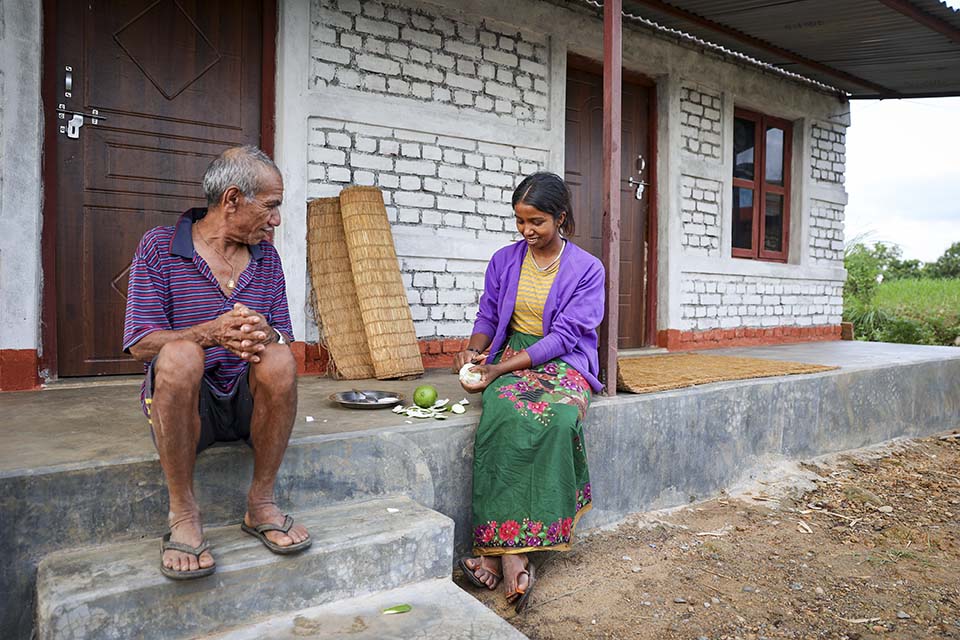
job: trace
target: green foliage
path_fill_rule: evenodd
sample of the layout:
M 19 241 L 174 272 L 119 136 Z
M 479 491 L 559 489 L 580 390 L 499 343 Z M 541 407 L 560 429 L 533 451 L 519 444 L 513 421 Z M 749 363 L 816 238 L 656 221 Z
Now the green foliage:
M 856 337 L 863 340 L 917 344 L 940 345 L 960 345 L 960 280 L 918 279 L 885 281 L 879 286 L 870 302 L 864 303 L 857 299 L 845 299 L 844 320 L 854 323 Z
M 844 286 L 844 299 L 853 301 L 862 306 L 869 306 L 876 294 L 881 268 L 880 260 L 872 249 L 860 241 L 845 248 L 844 265 L 847 271 L 847 280 Z
M 938 260 L 928 265 L 926 269 L 927 273 L 925 274 L 932 278 L 953 279 L 960 278 L 960 242 L 955 242 L 950 246 Z

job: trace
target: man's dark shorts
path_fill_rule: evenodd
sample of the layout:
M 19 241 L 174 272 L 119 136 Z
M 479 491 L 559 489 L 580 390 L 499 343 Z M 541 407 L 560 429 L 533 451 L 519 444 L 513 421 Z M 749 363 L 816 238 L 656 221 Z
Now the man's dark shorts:
M 235 383 L 231 392 L 225 395 L 210 385 L 206 378 L 202 379 L 199 395 L 199 411 L 201 423 L 200 435 L 197 447 L 197 454 L 217 442 L 245 441 L 248 445 L 252 445 L 250 437 L 250 425 L 253 409 L 253 400 L 249 387 L 249 366 Z M 144 393 L 147 416 L 151 426 L 151 435 L 156 444 L 155 427 L 151 410 L 154 379 L 153 360 L 147 368 Z

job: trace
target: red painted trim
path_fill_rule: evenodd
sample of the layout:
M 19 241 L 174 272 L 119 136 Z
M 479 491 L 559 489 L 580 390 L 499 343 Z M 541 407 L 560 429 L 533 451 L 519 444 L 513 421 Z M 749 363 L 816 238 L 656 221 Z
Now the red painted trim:
M 683 331 L 675 329 L 662 330 L 658 333 L 657 346 L 673 351 L 692 350 L 739 346 L 757 346 L 819 341 L 841 340 L 841 325 L 823 325 L 799 327 L 795 326 L 767 328 L 744 327 L 733 329 L 717 329 L 705 331 Z
M 790 203 L 793 125 L 790 121 L 765 115 L 742 108 L 735 108 L 735 118 L 754 122 L 754 174 L 752 180 L 743 178 L 733 177 L 733 187 L 748 189 L 753 192 L 752 224 L 752 245 L 750 249 L 732 247 L 732 257 L 784 263 L 788 261 L 789 243 Z M 768 125 L 780 128 L 784 133 L 784 143 L 783 186 L 768 184 L 766 178 L 766 132 Z M 766 250 L 763 246 L 766 218 L 765 214 L 766 196 L 768 192 L 783 196 L 781 245 L 783 250 L 778 252 Z M 736 207 L 732 207 L 733 214 L 737 215 L 740 210 Z
M 436 339 L 426 339 L 418 341 L 423 364 L 425 368 L 446 368 L 448 369 L 452 367 L 455 355 L 466 348 L 470 338 L 438 338 Z
M 0 391 L 12 391 L 39 390 L 41 382 L 38 372 L 40 362 L 37 351 L 33 349 L 6 349 L 0 351 Z
M 330 360 L 328 351 L 323 346 L 316 343 L 309 343 L 300 341 L 296 341 L 289 345 L 297 363 L 297 369 L 298 375 L 327 375 L 329 371 Z
M 56 42 L 56 0 L 43 0 L 42 69 L 41 100 L 43 121 L 43 146 L 41 153 L 43 191 L 41 241 L 41 267 L 42 271 L 41 308 L 41 353 L 40 366 L 46 371 L 48 376 L 55 377 L 57 370 L 57 301 L 56 270 L 57 262 L 56 249 L 57 237 L 56 138 L 58 134 L 55 114 L 57 77 L 56 68 L 57 51 Z
M 261 124 L 260 147 L 264 152 L 272 158 L 274 154 L 276 122 L 275 114 L 276 108 L 276 69 L 277 15 L 278 9 L 276 0 L 263 0 L 262 9 L 262 59 L 261 82 Z
M 448 368 L 452 367 L 455 355 L 464 350 L 469 342 L 469 338 L 434 338 L 418 340 L 418 345 L 422 360 L 425 368 Z M 335 375 L 335 364 L 330 358 L 329 353 L 324 346 L 318 344 L 296 341 L 291 344 L 291 350 L 296 360 L 299 375 Z
M 658 133 L 657 88 L 655 83 L 650 90 L 648 111 L 649 169 L 648 177 L 649 187 L 647 225 L 648 243 L 646 296 L 645 305 L 646 317 L 645 321 L 646 331 L 645 341 L 647 345 L 655 345 L 657 334 L 657 306 L 658 246 L 658 175 L 657 171 L 658 155 Z

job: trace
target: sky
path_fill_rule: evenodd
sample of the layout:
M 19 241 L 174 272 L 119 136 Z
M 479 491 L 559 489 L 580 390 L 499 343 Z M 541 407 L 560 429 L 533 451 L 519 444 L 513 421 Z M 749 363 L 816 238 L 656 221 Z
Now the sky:
M 883 241 L 900 246 L 905 258 L 934 262 L 952 243 L 960 241 L 960 98 L 939 98 L 872 101 L 851 101 L 851 122 L 846 141 L 846 188 L 849 198 L 846 213 L 845 235 L 848 243 L 864 233 L 867 241 Z M 943 3 L 960 10 L 960 0 L 949 0 Z
M 954 242 L 960 241 L 960 98 L 939 98 L 872 101 L 851 101 L 851 122 L 846 141 L 846 187 L 849 199 L 846 211 L 845 235 L 848 242 L 865 233 L 867 241 L 881 241 L 900 245 L 905 258 L 933 262 Z

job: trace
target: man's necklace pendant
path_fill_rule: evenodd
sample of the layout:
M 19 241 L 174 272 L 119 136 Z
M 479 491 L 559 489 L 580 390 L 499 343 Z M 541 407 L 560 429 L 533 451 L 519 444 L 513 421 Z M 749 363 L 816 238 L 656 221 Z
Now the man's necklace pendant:
M 227 284 L 227 288 L 232 290 L 233 289 L 235 288 L 235 283 L 233 279 L 230 279 Z

